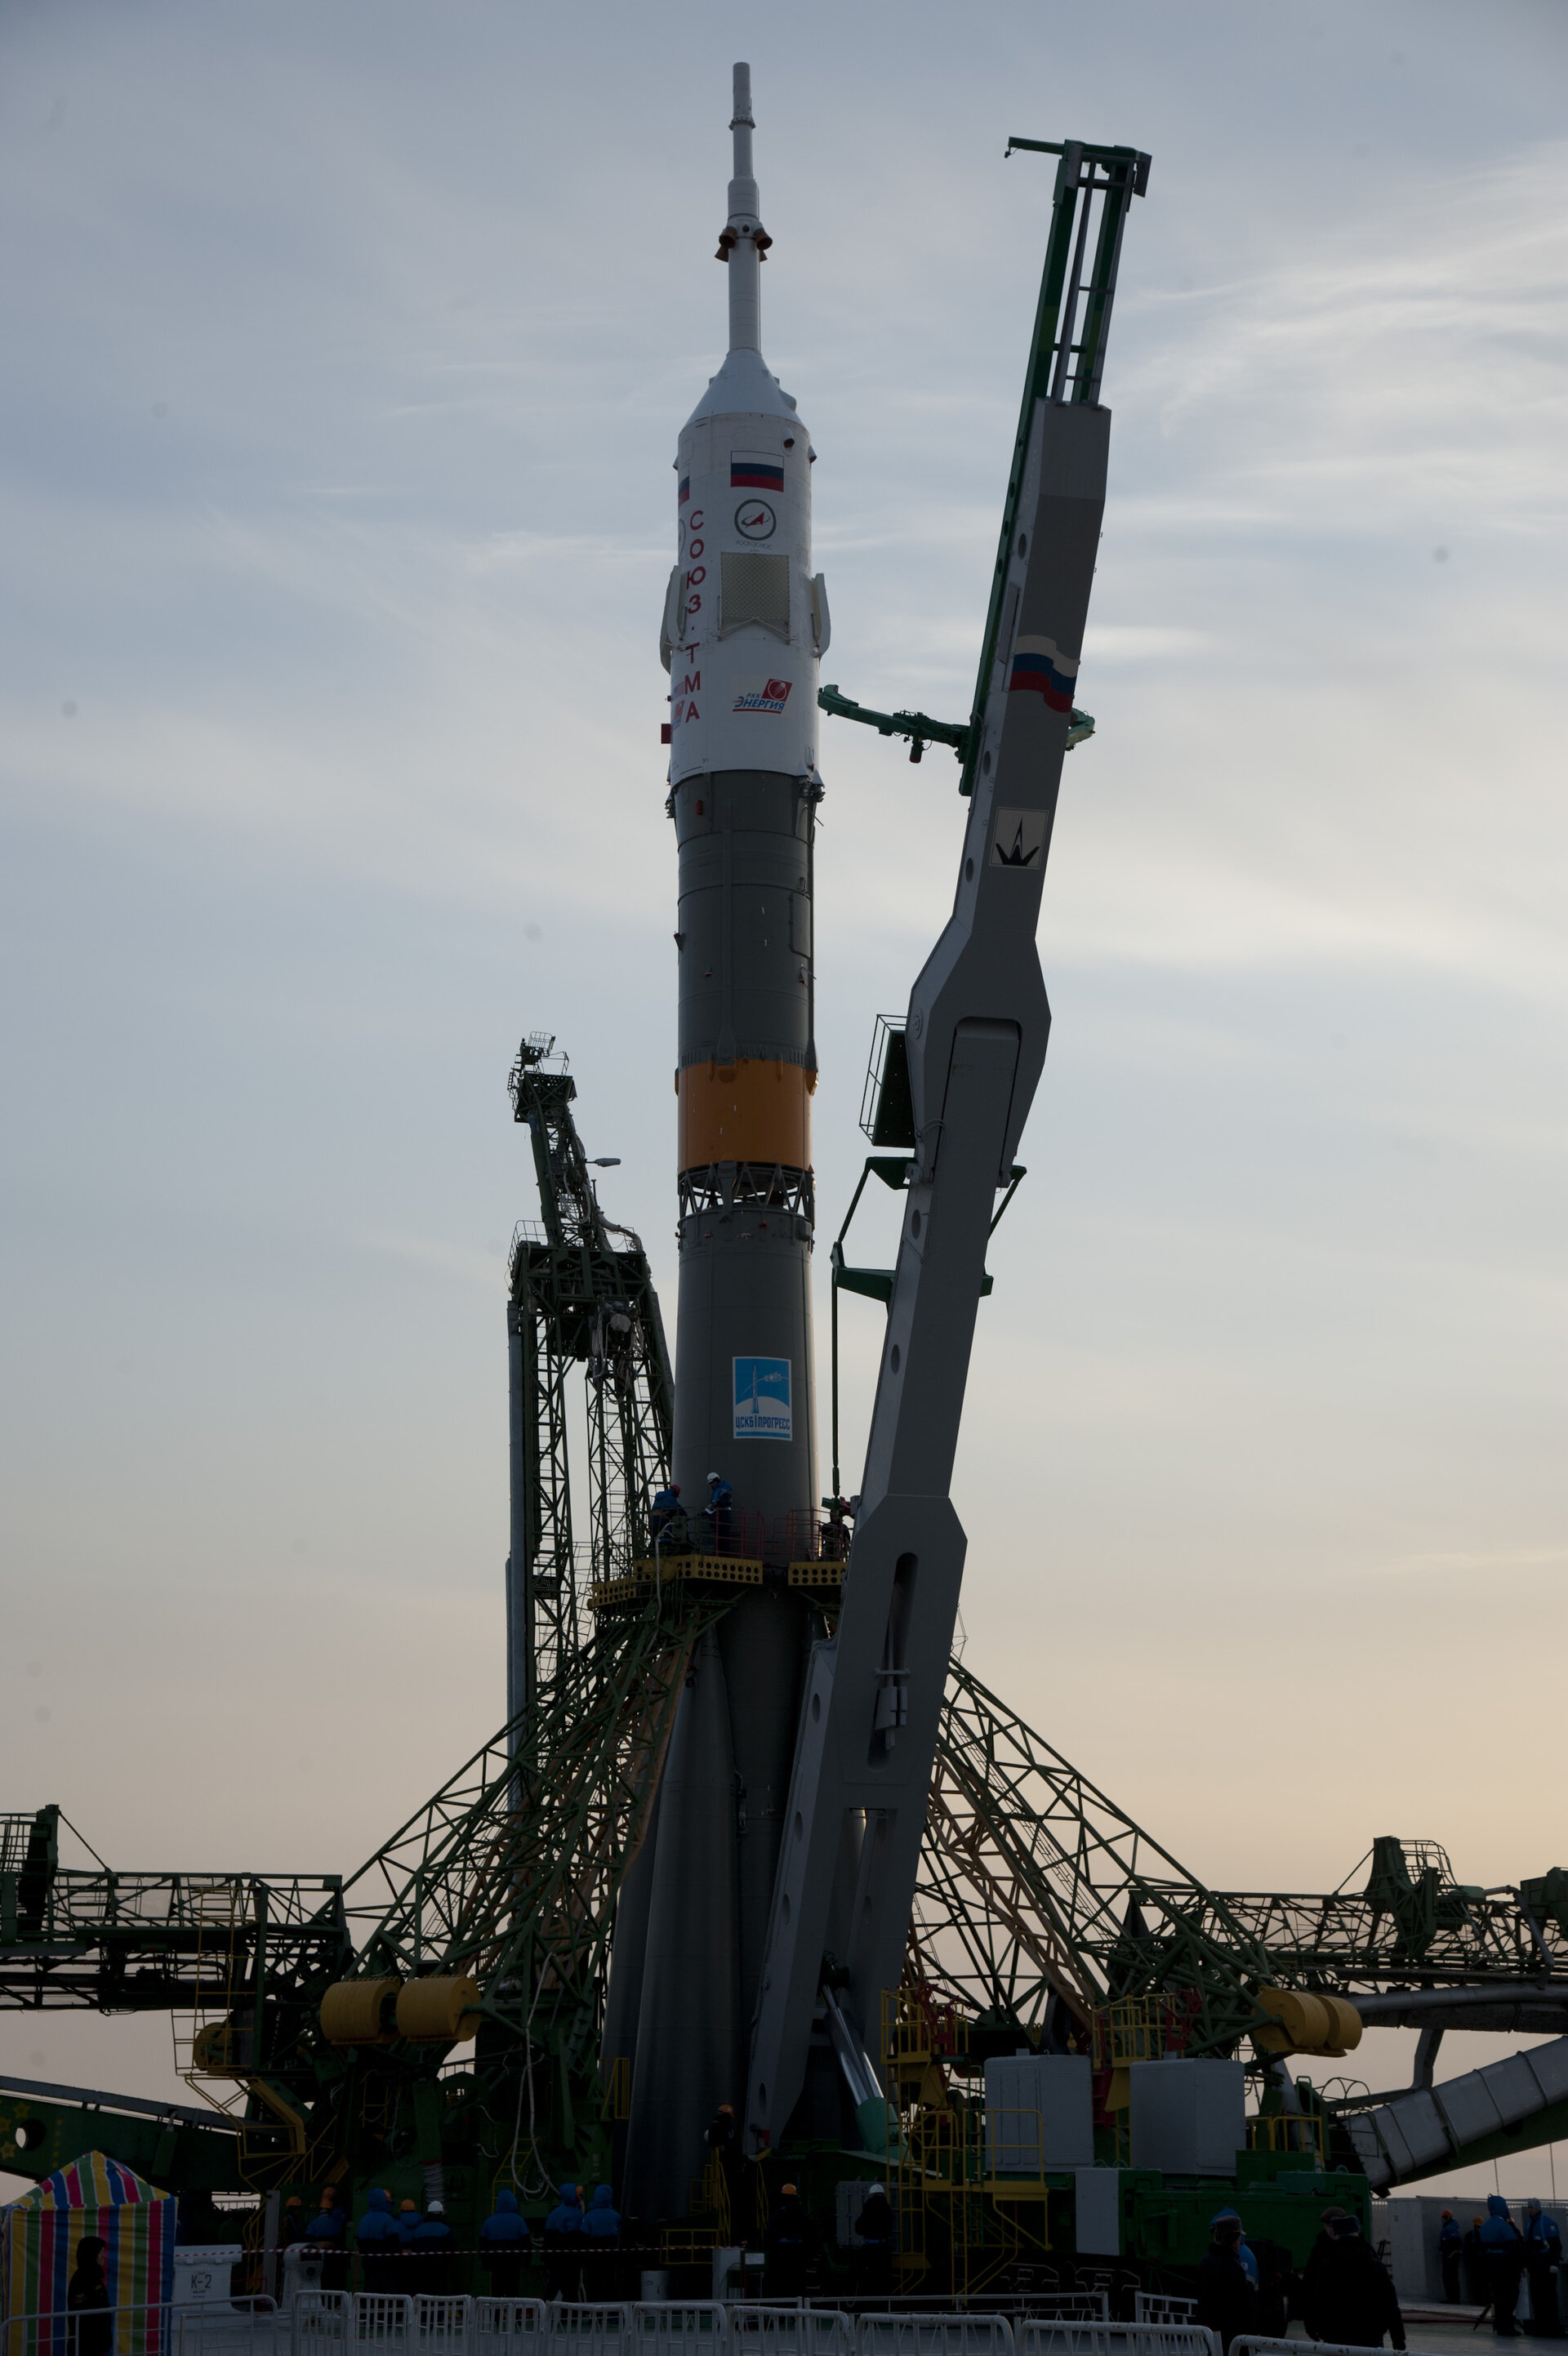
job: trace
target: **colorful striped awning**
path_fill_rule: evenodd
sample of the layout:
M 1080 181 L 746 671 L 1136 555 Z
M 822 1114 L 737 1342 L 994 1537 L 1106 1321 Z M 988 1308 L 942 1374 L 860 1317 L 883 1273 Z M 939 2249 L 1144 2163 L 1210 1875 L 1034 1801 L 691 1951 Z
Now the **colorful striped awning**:
M 4 2260 L 5 2326 L 0 2337 L 0 2356 L 69 2356 L 68 2293 L 81 2242 L 94 2234 L 105 2242 L 105 2275 L 110 2305 L 120 2311 L 115 2356 L 164 2356 L 164 2310 L 172 2297 L 177 2203 L 122 2163 L 97 2150 L 68 2163 L 0 2213 L 0 2248 Z

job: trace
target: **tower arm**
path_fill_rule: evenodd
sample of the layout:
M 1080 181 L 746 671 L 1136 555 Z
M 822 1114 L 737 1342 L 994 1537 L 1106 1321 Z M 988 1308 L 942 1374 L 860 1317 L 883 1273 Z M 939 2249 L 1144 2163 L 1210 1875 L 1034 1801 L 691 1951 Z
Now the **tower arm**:
M 826 1954 L 841 1964 L 839 2004 L 861 2046 L 875 2042 L 883 1992 L 897 1985 L 909 1923 L 966 1544 L 949 1494 L 995 1194 L 1005 1185 L 1044 1060 L 1050 1019 L 1035 935 L 1103 509 L 1110 419 L 1089 383 L 1073 398 L 1073 326 L 1090 204 L 1081 183 L 1085 151 L 1069 146 L 1058 180 L 1057 217 L 1026 393 L 1024 430 L 1008 488 L 1004 541 L 970 755 L 972 794 L 950 917 L 912 991 L 906 1028 L 915 1144 L 842 1617 L 834 1638 L 812 1647 L 756 2016 L 746 2094 L 748 2146 L 759 2149 L 782 2136 L 800 2090 Z M 1069 284 L 1062 222 L 1066 198 L 1079 209 Z M 1043 367 L 1042 333 L 1061 364 Z

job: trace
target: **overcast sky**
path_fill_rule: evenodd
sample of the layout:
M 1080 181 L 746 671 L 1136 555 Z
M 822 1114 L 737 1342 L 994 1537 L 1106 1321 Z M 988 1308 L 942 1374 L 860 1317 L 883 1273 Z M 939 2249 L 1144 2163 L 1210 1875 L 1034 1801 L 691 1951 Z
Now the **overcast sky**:
M 1443 1839 L 1461 1879 L 1493 1885 L 1568 1860 L 1561 1779 L 1565 1587 L 1563 710 L 1565 19 L 1558 0 L 795 5 L 780 19 L 696 0 L 685 7 L 11 0 L 0 15 L 4 797 L 5 1639 L 0 1655 L 5 1808 L 55 1801 L 116 1864 L 350 1870 L 499 1721 L 506 1508 L 504 1258 L 532 1187 L 504 1088 L 519 1034 L 542 1026 L 569 1048 L 607 1209 L 647 1237 L 673 1328 L 674 861 L 658 737 L 675 435 L 722 350 L 730 61 L 752 60 L 765 223 L 764 349 L 812 430 L 817 546 L 835 617 L 827 676 L 861 701 L 965 716 L 1047 216 L 1050 163 L 1002 153 L 1009 133 L 1136 144 L 1155 164 L 1128 230 L 1107 370 L 1112 482 L 1079 691 L 1100 733 L 1069 758 L 1040 934 L 1056 1026 L 981 1324 L 954 1493 L 972 1540 L 963 1605 L 971 1665 L 1206 1879 L 1230 1888 L 1331 1888 L 1385 1831 Z M 950 900 L 962 821 L 954 766 L 831 723 L 819 871 L 819 1221 L 835 1231 L 865 1146 L 854 1125 L 874 1014 L 899 1007 Z M 40 2021 L 0 2030 L 4 2066 L 128 2087 L 166 2083 L 166 2024 Z M 847 1484 L 855 1486 L 879 1312 L 845 1305 Z

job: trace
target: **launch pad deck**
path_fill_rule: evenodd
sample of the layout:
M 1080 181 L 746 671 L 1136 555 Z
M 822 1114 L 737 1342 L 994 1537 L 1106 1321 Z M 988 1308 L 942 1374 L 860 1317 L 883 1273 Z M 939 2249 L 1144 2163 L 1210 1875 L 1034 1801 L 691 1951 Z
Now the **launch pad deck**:
M 699 1590 L 762 1587 L 773 1580 L 796 1591 L 806 1591 L 834 1606 L 841 1599 L 843 1565 L 838 1560 L 820 1558 L 796 1560 L 772 1568 L 760 1559 L 687 1551 L 656 1563 L 652 1558 L 638 1560 L 628 1575 L 597 1583 L 588 1590 L 588 1609 L 599 1612 L 639 1608 L 654 1591 L 678 1585 Z

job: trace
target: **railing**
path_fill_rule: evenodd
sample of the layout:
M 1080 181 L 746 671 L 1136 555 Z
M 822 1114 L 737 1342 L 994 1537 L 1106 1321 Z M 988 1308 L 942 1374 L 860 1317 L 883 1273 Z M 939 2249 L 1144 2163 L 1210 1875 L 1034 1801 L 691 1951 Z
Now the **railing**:
M 1015 2345 L 1013 2329 L 1002 2316 L 963 2313 L 896 2313 L 861 2317 L 858 2329 L 858 2356 L 1015 2356 Z
M 625 2306 L 583 2302 L 553 2302 L 545 2309 L 546 2356 L 628 2356 L 631 2346 L 630 2309 Z
M 82 2342 L 93 2350 L 100 2344 L 91 2335 L 108 2327 L 103 2356 L 292 2356 L 291 2319 L 268 2297 L 230 2301 L 213 2300 L 185 2303 L 141 2301 L 112 2308 L 71 2312 L 63 2308 L 9 2315 L 0 2324 L 0 2350 L 4 2356 L 75 2356 Z
M 636 2356 L 708 2356 L 708 2351 L 725 2351 L 728 2340 L 725 2308 L 717 2302 L 640 2302 L 630 2308 L 630 2347 Z
M 1249 2147 L 1278 2152 L 1302 2152 L 1315 2155 L 1321 2168 L 1326 2166 L 1326 2123 L 1321 2114 L 1254 2114 L 1246 2123 Z
M 857 2356 L 856 2330 L 853 2318 L 838 2309 L 733 2304 L 726 2310 L 732 2356 Z
M 1195 2298 L 1138 2291 L 1134 2297 L 1134 2322 L 1141 2323 L 1188 2325 L 1196 2320 L 1197 2303 Z
M 548 2310 L 542 2301 L 532 2298 L 479 2297 L 474 2300 L 474 2346 L 477 2356 L 540 2356 L 548 2329 Z
M 1150 2322 L 1076 2324 L 1026 2320 L 1017 2327 L 1017 2356 L 1221 2356 L 1217 2335 L 1201 2326 Z M 1301 2343 L 1292 2343 L 1294 2352 Z

